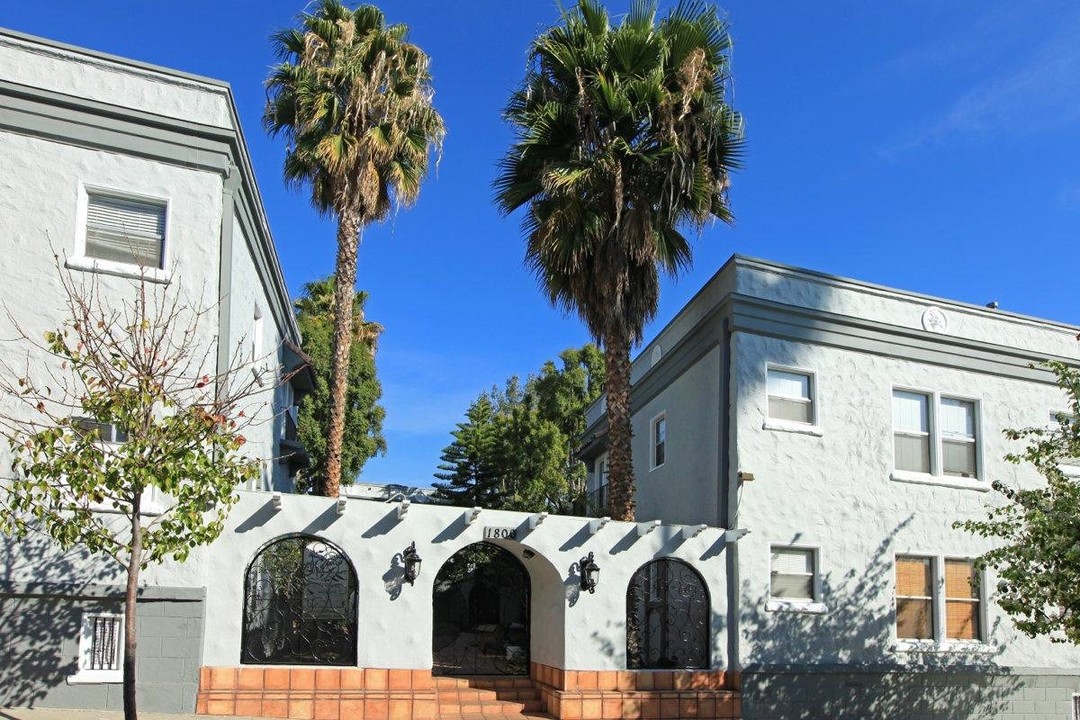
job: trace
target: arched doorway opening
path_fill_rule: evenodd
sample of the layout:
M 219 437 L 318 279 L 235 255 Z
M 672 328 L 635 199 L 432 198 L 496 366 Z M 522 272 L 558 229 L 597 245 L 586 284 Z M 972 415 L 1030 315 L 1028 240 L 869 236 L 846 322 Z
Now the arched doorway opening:
M 687 563 L 674 559 L 666 558 L 649 562 L 637 570 L 632 577 L 627 590 L 627 668 L 632 669 L 671 669 L 708 668 L 710 664 L 710 623 L 711 607 L 707 587 L 701 575 Z
M 522 563 L 510 552 L 493 544 L 480 542 L 461 549 L 445 562 L 436 576 L 433 593 L 433 673 L 437 675 L 527 675 L 529 670 L 529 621 L 531 586 L 529 575 Z
M 356 663 L 357 639 L 357 576 L 349 560 L 339 548 L 323 539 L 311 536 L 296 535 L 279 538 L 267 544 L 255 555 L 245 575 L 241 662 L 259 664 L 320 665 L 350 666 Z

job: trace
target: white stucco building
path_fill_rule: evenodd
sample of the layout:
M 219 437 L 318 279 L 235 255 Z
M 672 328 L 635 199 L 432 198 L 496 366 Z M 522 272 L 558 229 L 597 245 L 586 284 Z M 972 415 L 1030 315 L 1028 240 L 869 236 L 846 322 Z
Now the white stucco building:
M 1080 363 L 1078 328 L 735 255 L 640 353 L 633 365 L 632 421 L 637 518 L 750 530 L 727 555 L 727 633 L 726 667 L 743 672 L 743 717 L 1071 717 L 1071 695 L 1080 688 L 1080 650 L 1021 635 L 994 601 L 994 576 L 975 573 L 970 561 L 991 547 L 989 542 L 952 527 L 955 521 L 983 517 L 995 499 L 990 482 L 1031 483 L 1040 479 L 1032 468 L 1007 463 L 1003 429 L 1045 425 L 1068 407 L 1050 372 L 1032 365 L 1050 359 Z M 591 408 L 583 457 L 591 464 L 590 489 L 599 495 L 606 480 L 603 403 Z
M 0 29 L 0 241 L 7 273 L 0 295 L 5 341 L 15 334 L 8 317 L 31 338 L 58 327 L 68 315 L 54 255 L 76 285 L 92 279 L 103 302 L 131 306 L 142 272 L 153 286 L 177 293 L 185 306 L 210 309 L 199 326 L 194 347 L 207 353 L 202 371 L 213 377 L 233 367 L 258 374 L 264 390 L 253 399 L 247 449 L 263 460 L 261 478 L 251 490 L 291 490 L 294 469 L 304 456 L 295 441 L 294 405 L 312 381 L 307 371 L 281 383 L 283 374 L 300 365 L 299 335 L 230 90 L 225 84 Z M 74 553 L 60 557 L 43 538 L 14 544 L 7 538 L 0 547 L 0 705 L 50 704 L 65 707 L 119 707 L 120 691 L 113 670 L 94 668 L 88 647 L 108 653 L 119 639 L 86 640 L 93 618 L 108 618 L 124 594 L 119 570 Z M 139 661 L 146 709 L 194 710 L 205 584 L 150 570 L 146 577 Z M 5 342 L 0 350 L 7 365 L 39 373 L 45 361 L 23 343 Z M 102 620 L 102 634 L 117 627 Z M 15 406 L 5 398 L 5 413 Z

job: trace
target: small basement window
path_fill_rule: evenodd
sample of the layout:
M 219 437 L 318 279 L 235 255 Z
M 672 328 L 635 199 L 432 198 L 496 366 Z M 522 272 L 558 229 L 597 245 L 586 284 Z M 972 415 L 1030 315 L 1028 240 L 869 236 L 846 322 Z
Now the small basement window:
M 78 672 L 67 679 L 69 684 L 94 683 L 117 683 L 122 682 L 124 615 L 107 613 L 84 613 L 82 617 L 79 647 Z

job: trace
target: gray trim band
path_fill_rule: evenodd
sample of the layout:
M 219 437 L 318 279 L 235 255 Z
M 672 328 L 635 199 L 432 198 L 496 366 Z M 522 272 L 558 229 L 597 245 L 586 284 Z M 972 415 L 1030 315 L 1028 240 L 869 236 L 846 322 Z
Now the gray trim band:
M 0 581 L 0 597 L 52 597 L 78 599 L 124 599 L 126 591 L 124 585 L 80 584 L 46 582 L 24 582 Z M 138 599 L 149 601 L 158 601 L 203 602 L 206 596 L 206 589 L 202 587 L 147 586 L 138 588 Z
M 75 146 L 121 153 L 178 166 L 216 173 L 226 178 L 231 167 L 238 168 L 237 216 L 243 226 L 248 247 L 276 323 L 294 343 L 299 344 L 301 339 L 259 195 L 257 183 L 243 139 L 231 94 L 227 96 L 234 127 L 232 131 L 152 114 L 0 80 L 0 130 Z

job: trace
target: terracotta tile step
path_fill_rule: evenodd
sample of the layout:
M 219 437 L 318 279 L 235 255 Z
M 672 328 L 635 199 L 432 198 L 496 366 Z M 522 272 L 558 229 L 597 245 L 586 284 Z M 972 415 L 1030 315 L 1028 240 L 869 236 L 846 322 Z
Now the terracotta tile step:
M 519 713 L 524 711 L 533 712 L 541 710 L 543 706 L 541 699 L 535 699 L 523 702 L 497 701 L 470 703 L 439 702 L 438 707 L 439 712 L 457 714 L 481 714 L 485 715 Z
M 435 687 L 439 689 L 448 689 L 456 687 L 463 688 L 494 689 L 499 688 L 533 688 L 533 682 L 528 676 L 506 676 L 496 675 L 494 676 L 434 676 Z
M 494 715 L 476 714 L 456 714 L 436 713 L 436 720 L 554 720 L 553 716 L 540 712 L 525 712 L 523 713 L 511 713 L 498 716 Z
M 443 702 L 463 702 L 506 701 L 521 702 L 540 698 L 540 691 L 535 688 L 521 688 L 490 690 L 486 689 L 466 689 L 456 688 L 454 689 L 437 689 L 437 698 Z

